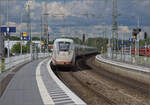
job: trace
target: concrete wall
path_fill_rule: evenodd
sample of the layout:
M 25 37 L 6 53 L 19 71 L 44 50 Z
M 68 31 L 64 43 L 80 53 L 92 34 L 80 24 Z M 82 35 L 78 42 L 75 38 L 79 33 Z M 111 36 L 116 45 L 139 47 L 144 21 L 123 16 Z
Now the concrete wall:
M 150 84 L 150 73 L 146 73 L 142 71 L 138 71 L 122 67 L 118 66 L 120 65 L 116 66 L 115 66 L 109 63 L 104 62 L 98 59 L 95 59 L 95 62 L 96 66 L 103 68 L 108 71 L 124 77 L 125 77 L 136 80 L 137 81 L 144 82 L 142 83 Z

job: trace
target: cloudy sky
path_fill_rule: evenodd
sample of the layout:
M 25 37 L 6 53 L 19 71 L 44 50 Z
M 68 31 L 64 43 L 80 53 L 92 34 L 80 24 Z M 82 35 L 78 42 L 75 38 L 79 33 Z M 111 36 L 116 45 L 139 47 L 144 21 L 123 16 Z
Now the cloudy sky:
M 112 0 L 30 0 L 32 1 L 31 6 L 31 13 L 32 35 L 35 36 L 40 36 L 41 22 L 41 17 L 44 13 L 45 9 L 45 5 L 44 2 L 46 2 L 47 6 L 47 11 L 49 15 L 48 18 L 48 23 L 50 35 L 50 38 L 53 39 L 55 38 L 63 35 L 81 37 L 84 32 L 88 37 L 93 37 L 102 36 L 103 31 L 106 30 L 106 35 L 107 37 L 111 36 L 112 13 Z M 142 27 L 143 31 L 147 31 L 150 35 L 150 0 L 118 0 L 118 16 L 119 32 L 121 33 L 125 33 L 129 36 L 130 36 L 132 28 L 136 27 L 139 19 L 140 21 L 140 26 Z M 3 26 L 5 26 L 7 22 L 7 6 L 8 8 L 8 18 L 9 26 L 16 26 L 17 28 L 17 34 L 14 35 L 18 35 L 19 32 L 23 32 L 26 31 L 27 27 L 26 23 L 27 21 L 27 15 L 26 0 L 8 0 L 9 2 L 8 4 L 6 0 L 0 0 L 1 1 L 0 10 L 1 22 Z

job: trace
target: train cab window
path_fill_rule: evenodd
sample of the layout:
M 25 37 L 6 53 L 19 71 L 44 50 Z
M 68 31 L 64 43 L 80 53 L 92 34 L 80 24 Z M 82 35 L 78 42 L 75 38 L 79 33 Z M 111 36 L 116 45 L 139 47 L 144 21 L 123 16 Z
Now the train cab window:
M 59 49 L 59 51 L 69 51 L 70 46 L 70 42 L 60 42 L 58 43 Z

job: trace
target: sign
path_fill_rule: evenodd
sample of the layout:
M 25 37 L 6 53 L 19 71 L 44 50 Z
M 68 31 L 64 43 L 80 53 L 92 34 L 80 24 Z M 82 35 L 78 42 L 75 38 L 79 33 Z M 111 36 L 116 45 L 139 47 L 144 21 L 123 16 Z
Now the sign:
M 30 40 L 30 36 L 24 37 L 22 35 L 22 40 L 26 40 L 26 41 Z
M 22 35 L 23 37 L 27 37 L 27 33 L 25 32 L 23 32 Z
M 16 27 L 1 27 L 1 32 L 16 32 Z
M 127 41 L 122 41 L 124 42 L 120 41 L 118 43 L 119 46 L 123 45 L 127 45 Z
M 135 39 L 133 38 L 129 38 L 129 40 L 131 43 L 135 42 Z
M 9 32 L 16 32 L 16 27 L 9 27 Z
M 1 32 L 7 32 L 7 27 L 1 27 Z
M 119 46 L 122 45 L 122 41 L 119 41 L 118 44 Z
M 123 41 L 123 45 L 127 45 L 127 41 Z

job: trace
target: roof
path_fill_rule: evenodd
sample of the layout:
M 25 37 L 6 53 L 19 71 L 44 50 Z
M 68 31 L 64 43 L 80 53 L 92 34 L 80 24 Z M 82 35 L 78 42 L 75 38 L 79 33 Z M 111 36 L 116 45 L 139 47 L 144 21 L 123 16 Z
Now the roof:
M 72 39 L 62 38 L 58 38 L 60 39 L 56 39 L 54 43 L 62 41 L 69 42 L 73 43 L 73 40 Z

